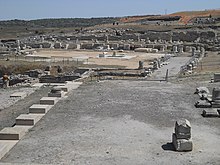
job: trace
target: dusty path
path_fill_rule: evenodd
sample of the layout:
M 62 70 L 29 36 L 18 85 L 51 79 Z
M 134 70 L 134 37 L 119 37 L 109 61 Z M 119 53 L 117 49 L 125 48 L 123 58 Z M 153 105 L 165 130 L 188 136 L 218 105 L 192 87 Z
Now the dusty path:
M 195 83 L 187 84 L 175 84 L 163 82 L 129 81 L 103 81 L 105 82 L 84 84 L 79 88 L 71 93 L 67 99 L 62 100 L 52 108 L 42 120 L 21 140 L 1 162 L 33 163 L 68 164 L 127 164 L 199 164 L 219 164 L 220 158 L 220 149 L 215 145 L 220 144 L 219 132 L 220 126 L 220 122 L 219 118 L 203 118 L 201 115 L 201 109 L 196 109 L 193 105 L 198 98 L 193 92 L 197 85 Z M 192 128 L 192 135 L 194 144 L 194 148 L 192 152 L 180 153 L 174 152 L 168 143 L 170 142 L 175 120 L 182 117 L 187 119 L 191 122 Z

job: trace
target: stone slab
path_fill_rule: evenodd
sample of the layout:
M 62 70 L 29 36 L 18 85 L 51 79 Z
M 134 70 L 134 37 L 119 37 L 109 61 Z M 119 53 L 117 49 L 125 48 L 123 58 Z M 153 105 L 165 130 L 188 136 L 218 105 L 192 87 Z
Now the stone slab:
M 212 104 L 212 108 L 220 108 L 220 103 L 218 102 L 213 102 Z
M 65 94 L 66 93 L 62 91 L 59 93 L 50 93 L 52 92 L 48 93 L 48 97 L 63 97 Z
M 192 151 L 193 147 L 193 144 L 191 139 L 187 140 L 188 139 L 177 139 L 175 132 L 172 137 L 172 142 L 175 149 L 175 150 L 180 152 L 187 151 Z
M 196 102 L 195 105 L 196 108 L 211 108 L 212 107 L 211 103 L 206 100 L 200 100 Z
M 40 88 L 44 86 L 44 84 L 42 83 L 35 83 L 35 85 L 34 83 L 32 87 L 36 88 Z
M 22 114 L 16 118 L 16 125 L 20 125 L 31 126 L 35 125 L 44 115 L 45 114 Z
M 0 140 L 0 159 L 1 159 L 15 146 L 18 141 L 19 140 Z
M 40 104 L 43 105 L 54 105 L 58 102 L 58 98 L 56 97 L 44 97 L 40 99 Z
M 52 107 L 52 105 L 45 105 L 37 104 L 33 104 L 29 109 L 29 113 L 38 114 L 44 114 L 48 112 Z
M 27 96 L 27 93 L 23 92 L 16 92 L 10 95 L 11 98 L 15 97 L 24 98 Z
M 16 126 L 12 127 L 7 127 L 3 128 L 0 132 L 0 140 L 17 140 L 21 139 L 30 128 L 32 128 L 32 126 Z
M 205 117 L 220 117 L 219 110 L 220 112 L 220 110 L 211 108 L 209 109 L 204 109 L 202 112 L 202 116 Z
M 69 91 L 69 89 L 68 85 L 64 85 L 66 86 L 57 86 L 58 89 L 59 87 L 62 91 L 67 92 Z

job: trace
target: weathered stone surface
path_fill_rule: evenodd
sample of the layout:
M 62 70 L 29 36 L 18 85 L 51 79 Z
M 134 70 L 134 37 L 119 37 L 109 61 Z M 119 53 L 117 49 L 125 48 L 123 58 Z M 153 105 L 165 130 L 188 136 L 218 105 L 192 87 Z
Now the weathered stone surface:
M 46 113 L 49 111 L 52 106 L 50 105 L 45 105 L 37 104 L 33 104 L 29 109 L 29 113 L 31 113 L 42 114 L 43 112 L 43 114 Z
M 220 73 L 215 73 L 214 76 L 214 82 L 220 82 Z
M 0 159 L 4 157 L 5 155 L 6 154 L 13 148 L 18 141 L 19 140 L 0 140 Z
M 197 89 L 196 87 L 196 91 L 195 94 L 204 93 L 209 94 L 210 92 L 208 88 L 206 87 L 198 87 Z
M 23 92 L 18 92 L 11 94 L 10 97 L 16 97 L 25 98 L 27 95 L 27 93 Z
M 219 110 L 220 112 L 220 110 L 211 108 L 209 109 L 204 109 L 202 112 L 202 116 L 205 117 L 220 117 Z
M 58 102 L 58 98 L 56 97 L 44 97 L 40 99 L 40 104 L 45 105 L 54 105 Z
M 206 100 L 200 100 L 196 102 L 195 105 L 196 108 L 211 108 L 212 106 L 212 104 Z
M 50 92 L 49 94 L 48 92 L 48 97 L 62 97 L 66 94 L 62 91 L 55 93 Z
M 172 142 L 174 147 L 176 151 L 192 151 L 193 147 L 193 144 L 191 139 L 177 139 L 177 137 L 175 133 L 174 133 L 172 137 Z
M 30 128 L 32 128 L 32 126 L 16 126 L 12 127 L 6 127 L 2 130 L 0 132 L 0 140 L 17 140 L 21 139 Z
M 36 124 L 44 115 L 45 114 L 22 114 L 16 118 L 16 125 L 27 125 L 32 126 Z
M 180 119 L 176 121 L 175 126 L 175 133 L 180 134 L 178 133 L 187 134 L 191 134 L 191 126 L 190 122 L 186 119 Z

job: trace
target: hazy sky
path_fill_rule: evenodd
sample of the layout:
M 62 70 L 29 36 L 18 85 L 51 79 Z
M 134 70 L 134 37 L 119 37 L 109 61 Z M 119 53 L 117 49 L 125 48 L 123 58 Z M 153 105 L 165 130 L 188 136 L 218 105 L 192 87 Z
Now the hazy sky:
M 0 0 L 0 20 L 15 19 L 24 19 L 29 20 L 29 19 L 52 18 L 64 18 L 87 17 L 94 17 L 117 16 L 139 15 L 150 14 L 164 14 L 166 10 L 169 14 L 178 11 L 202 10 L 209 9 L 216 9 L 220 8 L 220 0 L 106 0 L 44 0 Z

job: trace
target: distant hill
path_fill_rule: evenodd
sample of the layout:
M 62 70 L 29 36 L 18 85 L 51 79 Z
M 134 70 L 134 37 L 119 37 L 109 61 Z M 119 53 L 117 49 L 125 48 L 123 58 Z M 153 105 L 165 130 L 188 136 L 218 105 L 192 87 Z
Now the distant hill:
M 218 10 L 214 10 L 196 11 L 189 11 L 179 12 L 171 14 L 165 15 L 151 15 L 135 16 L 131 16 L 125 17 L 120 19 L 121 22 L 126 23 L 136 22 L 146 20 L 166 20 L 178 20 L 180 24 L 185 24 L 189 23 L 191 19 L 199 17 L 206 17 L 210 16 L 215 17 L 220 17 L 220 9 L 216 9 Z

